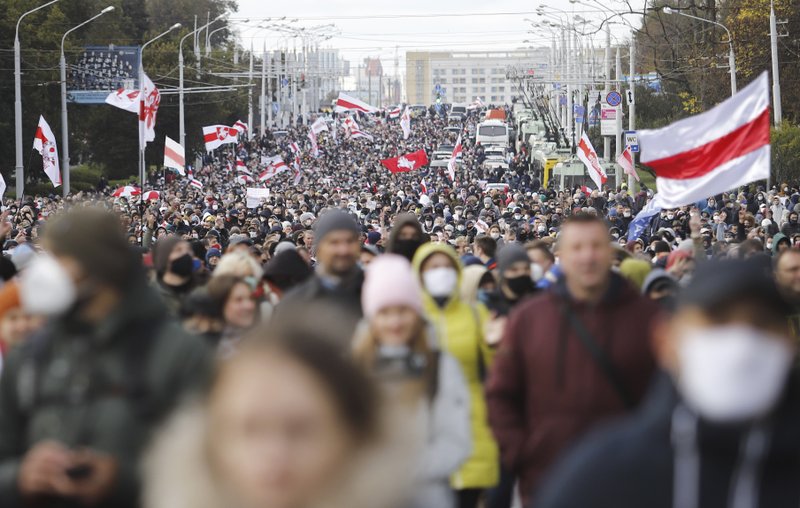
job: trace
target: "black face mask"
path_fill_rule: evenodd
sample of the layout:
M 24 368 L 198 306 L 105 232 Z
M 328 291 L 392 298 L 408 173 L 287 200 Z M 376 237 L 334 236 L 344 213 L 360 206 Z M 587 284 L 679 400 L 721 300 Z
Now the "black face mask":
M 171 262 L 170 267 L 170 271 L 174 274 L 181 277 L 187 277 L 192 274 L 193 266 L 193 260 L 190 254 L 185 254 Z
M 521 298 L 531 293 L 535 292 L 536 288 L 535 284 L 528 274 L 513 278 L 509 278 L 505 279 L 506 284 L 511 291 L 519 298 Z
M 396 254 L 400 255 L 406 258 L 410 261 L 413 259 L 414 255 L 418 248 L 422 245 L 422 241 L 414 239 L 404 240 L 398 240 L 393 243 L 392 252 Z

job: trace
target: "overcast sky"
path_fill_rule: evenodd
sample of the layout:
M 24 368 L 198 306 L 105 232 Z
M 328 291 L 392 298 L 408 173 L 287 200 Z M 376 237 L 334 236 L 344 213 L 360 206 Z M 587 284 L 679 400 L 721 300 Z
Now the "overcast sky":
M 234 18 L 242 19 L 249 18 L 254 25 L 256 19 L 287 17 L 287 21 L 296 18 L 295 26 L 311 27 L 333 23 L 338 35 L 322 44 L 326 47 L 338 48 L 353 65 L 367 56 L 380 56 L 386 73 L 394 73 L 394 54 L 398 54 L 399 73 L 403 73 L 405 51 L 418 50 L 500 50 L 521 48 L 527 46 L 550 46 L 551 32 L 547 29 L 534 29 L 525 19 L 557 21 L 558 16 L 565 16 L 551 8 L 578 14 L 587 19 L 599 21 L 612 15 L 607 9 L 620 10 L 628 9 L 620 0 L 602 0 L 602 7 L 592 0 L 581 0 L 589 6 L 562 0 L 543 0 L 539 1 L 507 0 L 478 1 L 474 0 L 406 0 L 402 2 L 367 0 L 295 0 L 287 1 L 239 0 L 239 11 Z M 256 48 L 261 47 L 266 31 L 243 30 L 242 43 L 247 46 L 253 41 Z M 631 29 L 621 25 L 613 25 L 612 30 L 616 40 L 626 40 Z M 536 15 L 535 10 L 542 3 L 553 14 L 544 18 Z M 268 48 L 287 43 L 274 37 L 267 39 Z M 605 44 L 603 34 L 595 35 L 595 45 Z M 645 0 L 632 0 L 636 8 L 641 8 Z M 625 18 L 636 25 L 637 17 L 630 15 Z M 596 27 L 586 26 L 585 32 L 595 31 Z

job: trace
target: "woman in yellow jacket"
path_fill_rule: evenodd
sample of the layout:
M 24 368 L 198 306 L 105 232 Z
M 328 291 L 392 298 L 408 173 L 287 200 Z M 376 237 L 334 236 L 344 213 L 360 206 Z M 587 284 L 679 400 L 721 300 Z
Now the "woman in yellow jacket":
M 472 508 L 476 507 L 485 489 L 495 486 L 499 480 L 499 456 L 498 447 L 489 428 L 483 385 L 484 378 L 491 360 L 492 352 L 484 339 L 483 325 L 488 319 L 488 311 L 480 304 L 472 306 L 461 299 L 459 289 L 462 268 L 455 251 L 448 246 L 428 243 L 418 249 L 413 260 L 414 269 L 422 284 L 425 311 L 435 330 L 440 346 L 458 360 L 468 384 L 471 408 L 470 412 L 473 447 L 471 456 L 451 478 L 451 484 L 457 494 L 459 508 Z

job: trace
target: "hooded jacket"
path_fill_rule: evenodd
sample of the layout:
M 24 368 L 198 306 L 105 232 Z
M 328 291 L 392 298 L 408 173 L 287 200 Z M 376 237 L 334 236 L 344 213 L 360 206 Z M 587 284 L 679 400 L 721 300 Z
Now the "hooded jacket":
M 211 372 L 211 352 L 199 338 L 189 335 L 169 317 L 163 303 L 151 289 L 143 283 L 132 289 L 110 314 L 99 324 L 91 326 L 78 322 L 69 314 L 54 320 L 10 354 L 0 379 L 0 502 L 3 507 L 25 506 L 18 494 L 17 474 L 24 456 L 37 443 L 51 439 L 71 448 L 89 448 L 112 455 L 119 462 L 118 478 L 110 497 L 99 503 L 96 508 L 132 508 L 138 506 L 139 484 L 138 460 L 154 429 L 188 393 L 204 389 Z M 46 501 L 35 506 L 67 508 L 80 506 L 76 502 L 60 499 Z
M 396 216 L 390 235 L 387 246 L 387 252 L 400 254 L 402 253 L 396 251 L 396 244 L 399 233 L 405 226 L 413 226 L 416 230 L 416 237 L 422 242 L 426 242 L 428 237 L 424 233 L 421 224 L 415 215 L 411 213 L 403 213 Z
M 433 326 L 440 346 L 458 361 L 466 379 L 470 395 L 471 413 L 472 455 L 451 478 L 451 484 L 455 489 L 486 488 L 497 484 L 499 477 L 499 451 L 488 424 L 487 408 L 483 392 L 484 373 L 488 371 L 493 352 L 485 342 L 483 328 L 488 319 L 488 312 L 482 304 L 472 306 L 461 299 L 458 283 L 444 307 L 440 307 L 427 291 L 423 290 L 423 302 L 426 314 Z M 461 277 L 461 265 L 454 250 L 450 246 L 428 243 L 419 248 L 413 260 L 414 273 L 421 278 L 421 267 L 425 260 L 435 253 L 442 253 L 450 257 L 459 274 L 459 284 Z
M 674 506 L 675 470 L 683 471 L 680 490 L 686 494 L 688 482 L 698 482 L 699 494 L 692 500 L 697 507 L 758 506 L 762 508 L 797 507 L 800 501 L 800 439 L 797 429 L 800 424 L 800 388 L 796 371 L 789 378 L 788 387 L 781 403 L 766 426 L 767 449 L 759 464 L 749 471 L 741 443 L 753 427 L 715 425 L 700 419 L 691 431 L 696 441 L 689 451 L 697 453 L 699 460 L 699 475 L 691 475 L 691 468 L 676 466 L 682 454 L 672 442 L 673 427 L 672 422 L 680 397 L 670 377 L 666 375 L 659 376 L 646 400 L 637 412 L 619 422 L 590 434 L 554 468 L 542 488 L 535 504 L 536 508 L 563 508 L 589 505 L 595 508 L 670 508 Z M 744 486 L 753 480 L 754 503 L 733 504 L 731 492 L 745 492 L 737 489 Z M 746 496 L 740 495 L 737 501 L 742 502 Z
M 580 320 L 609 358 L 634 401 L 638 402 L 643 397 L 656 364 L 650 346 L 650 330 L 654 317 L 658 315 L 656 304 L 644 298 L 622 277 L 612 273 L 609 288 L 600 302 L 594 305 L 573 301 L 562 278 L 552 289 L 517 306 L 511 314 L 487 384 L 487 394 L 491 424 L 502 450 L 504 465 L 520 477 L 520 493 L 525 498 L 534 491 L 544 473 L 564 450 L 593 425 L 626 411 L 626 404 L 598 363 L 582 344 L 574 325 L 562 312 L 563 307 Z

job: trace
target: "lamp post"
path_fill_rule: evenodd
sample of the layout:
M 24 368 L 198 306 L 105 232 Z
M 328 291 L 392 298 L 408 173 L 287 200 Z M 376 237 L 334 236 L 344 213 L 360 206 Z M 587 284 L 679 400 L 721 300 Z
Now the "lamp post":
M 19 36 L 19 28 L 23 18 L 39 10 L 47 7 L 57 2 L 59 0 L 52 0 L 42 5 L 24 13 L 18 18 L 16 25 L 14 43 L 14 69 L 15 91 L 15 145 L 16 159 L 15 163 L 16 179 L 16 198 L 21 201 L 24 191 L 24 176 L 23 159 L 22 136 L 22 114 L 21 91 L 21 60 Z
M 69 140 L 68 122 L 67 99 L 66 66 L 64 47 L 65 40 L 67 35 L 91 22 L 105 14 L 114 10 L 115 6 L 108 6 L 99 13 L 67 31 L 63 35 L 61 41 L 60 64 L 61 104 L 62 155 L 63 189 L 63 195 L 66 197 L 70 192 L 70 173 Z
M 729 63 L 730 77 L 731 95 L 734 95 L 737 91 L 735 56 L 731 34 L 728 28 L 721 23 L 711 20 L 688 14 L 678 10 L 666 6 L 662 9 L 665 14 L 676 14 L 704 22 L 719 26 L 724 29 L 728 37 L 729 53 Z
M 179 143 L 185 150 L 185 121 L 184 98 L 184 57 L 182 48 L 185 40 L 189 37 L 196 34 L 207 27 L 207 24 L 190 32 L 183 37 L 179 42 L 179 53 L 178 57 L 179 67 Z M 225 16 L 221 15 L 209 22 L 209 25 L 214 23 Z
M 146 143 L 144 137 L 145 135 L 143 122 L 141 116 L 144 110 L 145 97 L 144 80 L 145 75 L 143 67 L 143 52 L 147 46 L 171 32 L 181 27 L 181 23 L 176 23 L 164 32 L 152 39 L 144 43 L 141 47 L 139 53 L 139 119 L 138 123 L 139 131 L 139 159 L 140 187 L 143 192 L 146 174 L 145 169 L 145 153 Z

